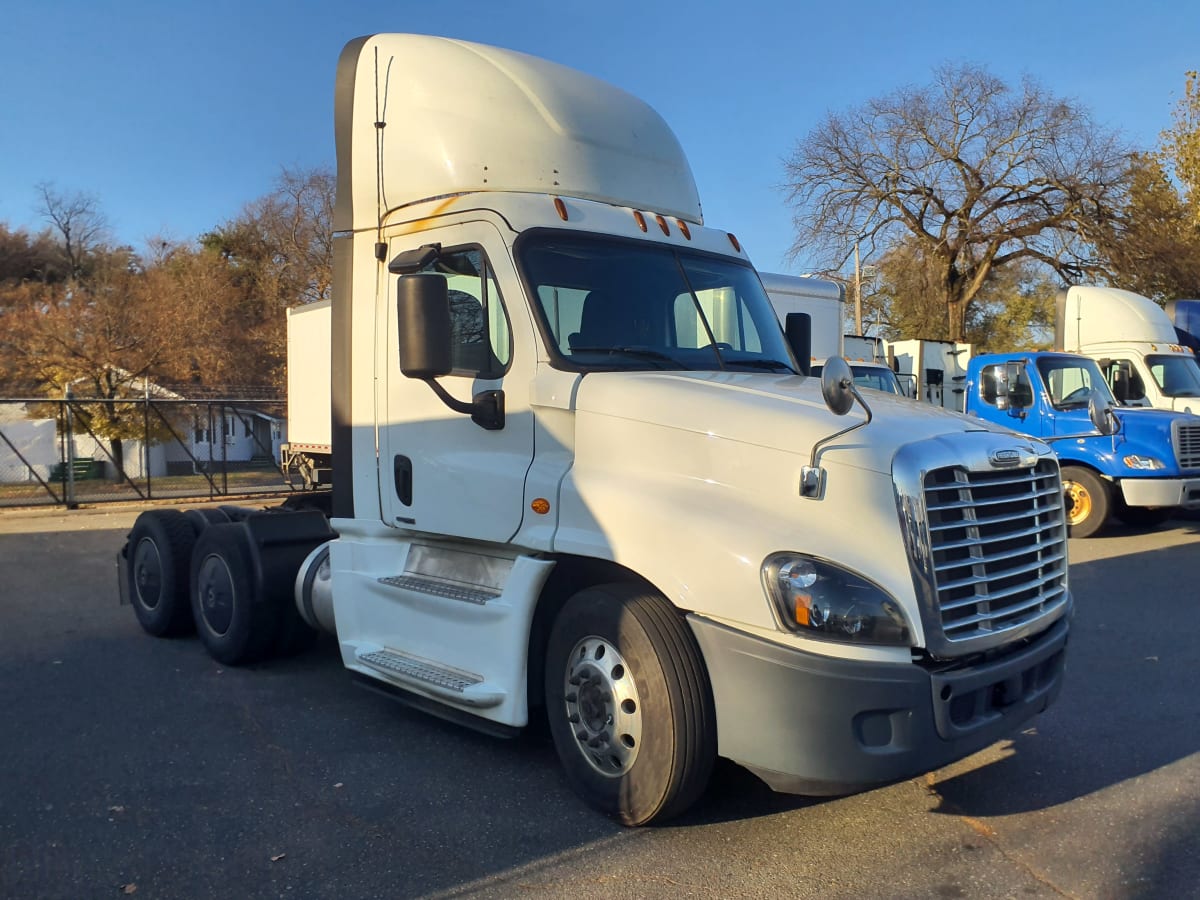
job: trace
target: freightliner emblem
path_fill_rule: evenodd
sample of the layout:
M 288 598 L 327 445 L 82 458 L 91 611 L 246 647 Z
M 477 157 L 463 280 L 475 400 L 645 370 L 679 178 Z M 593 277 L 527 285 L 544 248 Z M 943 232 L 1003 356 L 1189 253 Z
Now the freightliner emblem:
M 989 455 L 989 462 L 993 468 L 1010 468 L 1035 465 L 1037 461 L 1037 455 L 1032 447 L 1022 447 L 1018 448 L 1009 448 L 994 450 Z

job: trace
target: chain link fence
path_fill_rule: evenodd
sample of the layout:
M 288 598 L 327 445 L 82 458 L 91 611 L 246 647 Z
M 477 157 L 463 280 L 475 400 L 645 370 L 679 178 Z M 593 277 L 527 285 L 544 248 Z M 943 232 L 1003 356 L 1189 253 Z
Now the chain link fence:
M 279 445 L 286 440 L 286 405 L 285 401 L 237 400 L 192 401 L 156 399 L 122 400 L 13 398 L 0 400 L 0 507 L 42 505 L 75 506 L 109 501 L 174 498 L 216 498 L 233 495 L 284 493 L 295 490 L 280 467 Z

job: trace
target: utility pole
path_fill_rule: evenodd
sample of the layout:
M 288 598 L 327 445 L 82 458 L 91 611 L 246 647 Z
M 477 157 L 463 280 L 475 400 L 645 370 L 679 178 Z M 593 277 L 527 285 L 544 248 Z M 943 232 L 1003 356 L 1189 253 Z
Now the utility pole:
M 854 291 L 855 313 L 855 335 L 863 335 L 862 322 L 862 304 L 861 277 L 859 243 L 856 241 L 854 248 Z

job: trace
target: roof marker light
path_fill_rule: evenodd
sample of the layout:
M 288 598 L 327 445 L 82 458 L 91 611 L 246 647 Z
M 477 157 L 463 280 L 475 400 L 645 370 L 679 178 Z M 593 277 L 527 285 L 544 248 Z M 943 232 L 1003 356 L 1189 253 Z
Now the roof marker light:
M 554 200 L 554 206 L 560 218 L 564 221 L 568 221 L 568 213 L 565 204 L 561 198 L 555 197 Z
M 636 223 L 643 232 L 647 232 L 647 224 L 644 216 L 639 210 L 634 210 L 633 215 Z
M 676 219 L 676 223 L 680 231 L 687 240 L 691 240 L 690 230 L 687 224 L 682 219 Z
M 656 221 L 664 235 L 670 236 L 669 226 L 665 219 L 662 215 L 656 215 L 655 217 Z
M 742 249 L 738 240 L 732 233 L 727 233 L 730 242 L 734 249 L 738 252 L 742 252 Z

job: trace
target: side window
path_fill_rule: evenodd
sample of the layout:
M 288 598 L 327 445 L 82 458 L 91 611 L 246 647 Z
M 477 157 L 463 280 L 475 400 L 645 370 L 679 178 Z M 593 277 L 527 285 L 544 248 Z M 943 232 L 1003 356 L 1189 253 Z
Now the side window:
M 1116 398 L 1123 403 L 1135 403 L 1145 400 L 1146 396 L 1145 387 L 1137 369 L 1130 360 L 1113 359 L 1101 368 L 1109 387 Z M 1158 373 L 1151 371 L 1157 377 Z
M 504 306 L 492 271 L 481 249 L 473 248 L 444 253 L 423 271 L 446 278 L 451 316 L 453 374 L 487 379 L 501 377 L 511 361 L 511 334 Z

